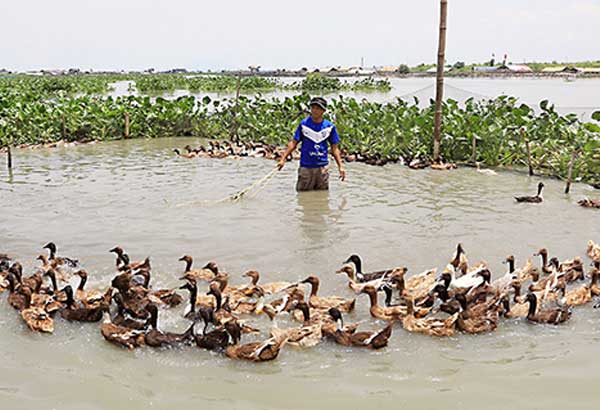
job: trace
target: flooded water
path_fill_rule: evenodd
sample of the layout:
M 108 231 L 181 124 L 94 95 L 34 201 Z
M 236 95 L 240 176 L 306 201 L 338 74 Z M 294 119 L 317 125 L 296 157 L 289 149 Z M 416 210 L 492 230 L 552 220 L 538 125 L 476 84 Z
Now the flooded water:
M 113 276 L 114 258 L 107 250 L 121 244 L 135 261 L 151 255 L 154 287 L 176 286 L 184 265 L 176 259 L 190 253 L 200 265 L 213 258 L 239 285 L 242 272 L 253 267 L 263 273 L 264 280 L 296 280 L 315 273 L 323 280 L 323 293 L 351 297 L 346 281 L 333 273 L 351 252 L 362 254 L 367 270 L 405 265 L 414 273 L 446 264 L 457 242 L 463 242 L 471 261 L 488 260 L 495 277 L 505 272 L 501 260 L 512 253 L 520 266 L 542 245 L 561 259 L 584 254 L 587 239 L 600 240 L 600 213 L 578 207 L 575 202 L 584 195 L 599 196 L 589 186 L 574 184 L 570 196 L 563 195 L 564 183 L 547 179 L 543 205 L 517 205 L 512 195 L 534 193 L 538 179 L 504 171 L 493 177 L 466 168 L 450 172 L 413 171 L 401 166 L 371 167 L 361 164 L 348 164 L 348 182 L 332 181 L 330 192 L 295 193 L 296 164 L 289 164 L 256 198 L 214 206 L 174 206 L 194 200 L 218 199 L 238 191 L 269 172 L 275 163 L 258 159 L 235 160 L 181 159 L 170 151 L 196 139 L 171 139 L 122 141 L 50 150 L 14 150 L 14 174 L 0 170 L 1 250 L 23 261 L 28 272 L 47 241 L 57 242 L 60 254 L 79 258 L 90 273 L 90 286 L 102 286 Z M 212 408 L 275 409 L 345 409 L 378 406 L 385 408 L 437 409 L 447 407 L 498 409 L 502 408 L 587 409 L 597 407 L 598 393 L 595 377 L 600 371 L 600 313 L 589 305 L 575 310 L 572 320 L 560 327 L 536 326 L 517 320 L 503 321 L 495 333 L 477 336 L 458 335 L 444 340 L 408 333 L 396 324 L 389 347 L 377 352 L 345 348 L 326 342 L 308 351 L 285 347 L 276 361 L 262 364 L 239 363 L 195 348 L 162 352 L 145 348 L 130 353 L 104 342 L 97 324 L 78 324 L 56 319 L 54 336 L 30 333 L 2 295 L 0 299 L 0 407 L 4 409 L 37 408 L 83 409 Z M 367 297 L 361 296 L 348 322 L 362 321 L 366 329 L 384 325 L 369 318 Z M 180 308 L 161 313 L 160 322 L 163 329 L 182 329 L 187 326 Z M 269 322 L 258 321 L 265 337 Z
M 462 102 L 470 98 L 481 100 L 492 99 L 498 96 L 507 95 L 516 97 L 533 108 L 538 109 L 540 101 L 549 100 L 555 107 L 558 112 L 564 115 L 571 113 L 577 114 L 581 120 L 589 121 L 593 112 L 600 109 L 600 102 L 597 97 L 600 93 L 600 79 L 595 78 L 585 79 L 581 78 L 568 83 L 564 78 L 528 78 L 509 77 L 505 78 L 445 78 L 445 85 L 444 96 Z M 329 98 L 335 98 L 341 95 L 355 98 L 360 100 L 364 98 L 370 101 L 385 102 L 391 102 L 398 98 L 413 102 L 413 97 L 417 97 L 421 105 L 428 105 L 430 100 L 435 98 L 435 78 L 389 78 L 392 88 L 389 92 L 358 92 L 346 91 L 325 95 Z M 214 99 L 234 97 L 234 93 L 191 93 L 186 90 L 178 90 L 174 92 L 165 94 L 165 98 L 175 98 L 186 95 L 194 95 L 201 97 L 207 95 Z M 124 81 L 115 84 L 115 89 L 110 95 L 117 96 L 121 95 L 136 94 L 135 89 L 129 90 L 130 81 Z M 299 94 L 295 91 L 278 91 L 263 94 L 267 96 L 280 98 Z M 276 79 L 284 84 L 302 80 L 302 78 L 280 78 Z M 343 78 L 340 80 L 352 82 L 357 78 Z

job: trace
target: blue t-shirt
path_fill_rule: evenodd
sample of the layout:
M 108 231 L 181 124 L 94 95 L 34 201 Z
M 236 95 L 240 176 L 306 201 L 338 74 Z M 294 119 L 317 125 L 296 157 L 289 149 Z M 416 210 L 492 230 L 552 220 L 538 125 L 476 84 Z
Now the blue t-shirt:
M 328 165 L 328 144 L 339 144 L 339 137 L 335 125 L 331 122 L 325 119 L 320 123 L 314 122 L 310 116 L 300 122 L 295 134 L 294 140 L 302 143 L 301 148 L 301 152 L 300 167 L 313 168 L 322 167 Z

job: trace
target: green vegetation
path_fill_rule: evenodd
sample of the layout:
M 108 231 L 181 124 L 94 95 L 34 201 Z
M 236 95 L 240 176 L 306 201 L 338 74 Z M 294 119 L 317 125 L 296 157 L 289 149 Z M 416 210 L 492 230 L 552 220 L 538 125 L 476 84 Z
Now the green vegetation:
M 237 106 L 234 99 L 211 100 L 208 96 L 201 99 L 190 96 L 170 100 L 145 96 L 131 96 L 115 98 L 81 94 L 82 90 L 105 91 L 109 82 L 104 79 L 85 79 L 82 83 L 66 86 L 62 79 L 58 81 L 34 78 L 26 80 L 14 78 L 0 78 L 0 145 L 38 144 L 61 140 L 70 141 L 108 140 L 125 138 L 125 116 L 129 117 L 129 137 L 140 138 L 185 135 L 212 138 L 230 138 L 236 111 L 237 134 L 241 139 L 283 144 L 290 138 L 299 120 L 304 117 L 309 93 L 283 99 L 240 96 Z M 506 96 L 484 102 L 469 100 L 463 105 L 449 99 L 444 105 L 444 123 L 441 150 L 444 161 L 470 161 L 474 139 L 476 143 L 476 160 L 488 166 L 524 166 L 527 161 L 524 136 L 529 142 L 535 171 L 562 177 L 566 175 L 569 161 L 574 150 L 578 153 L 575 165 L 574 178 L 596 183 L 600 182 L 600 124 L 600 112 L 594 114 L 594 122 L 581 123 L 575 115 L 560 116 L 547 101 L 541 102 L 539 114 L 514 98 Z M 334 119 L 342 137 L 342 147 L 346 152 L 395 161 L 431 158 L 433 143 L 433 106 L 421 108 L 417 105 L 399 100 L 387 104 L 341 98 L 331 100 L 328 115 Z M 81 78 L 69 78 L 77 83 Z
M 309 73 L 302 81 L 292 83 L 285 88 L 292 90 L 313 91 L 331 92 L 336 91 L 376 91 L 387 92 L 391 90 L 391 85 L 388 79 L 377 80 L 371 77 L 362 78 L 354 82 L 342 81 L 339 78 L 326 76 L 319 73 Z
M 154 75 L 140 75 L 132 76 L 131 79 L 136 81 L 136 88 L 141 92 L 157 93 L 166 91 L 183 90 L 225 93 L 236 92 L 239 78 L 231 76 L 213 76 L 197 75 L 193 76 L 178 74 L 156 74 Z M 243 92 L 272 91 L 279 87 L 278 82 L 272 79 L 261 77 L 242 77 L 240 80 L 240 90 Z

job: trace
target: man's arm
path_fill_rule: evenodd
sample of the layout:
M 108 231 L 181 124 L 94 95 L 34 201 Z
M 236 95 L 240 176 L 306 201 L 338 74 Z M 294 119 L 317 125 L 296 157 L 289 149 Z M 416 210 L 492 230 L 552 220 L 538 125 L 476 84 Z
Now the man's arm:
M 277 165 L 279 170 L 281 170 L 284 166 L 286 162 L 289 155 L 295 150 L 299 143 L 298 141 L 294 140 L 293 140 L 288 143 L 287 147 Z
M 341 181 L 344 181 L 346 176 L 345 169 L 344 169 L 341 157 L 341 153 L 338 144 L 332 144 L 332 154 L 338 167 Z

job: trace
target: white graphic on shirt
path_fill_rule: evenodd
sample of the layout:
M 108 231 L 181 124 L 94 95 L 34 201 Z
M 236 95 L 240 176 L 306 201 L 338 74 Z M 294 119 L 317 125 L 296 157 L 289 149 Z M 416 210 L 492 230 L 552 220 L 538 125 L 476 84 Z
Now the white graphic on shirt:
M 302 124 L 302 131 L 303 135 L 310 139 L 316 144 L 318 144 L 327 139 L 330 135 L 333 127 L 324 128 L 320 131 L 315 131 L 308 127 Z

